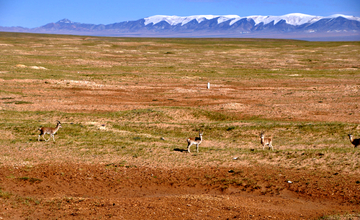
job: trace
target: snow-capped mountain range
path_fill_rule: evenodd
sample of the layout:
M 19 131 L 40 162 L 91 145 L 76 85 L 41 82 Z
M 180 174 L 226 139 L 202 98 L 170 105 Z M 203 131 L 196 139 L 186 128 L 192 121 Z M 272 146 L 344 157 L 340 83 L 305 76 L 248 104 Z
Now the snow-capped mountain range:
M 218 24 L 228 21 L 230 26 L 242 19 L 253 20 L 256 26 L 261 23 L 267 24 L 273 22 L 275 24 L 280 21 L 284 20 L 287 24 L 296 26 L 301 25 L 307 23 L 314 23 L 322 19 L 327 18 L 331 19 L 341 17 L 351 20 L 360 21 L 360 17 L 349 16 L 340 14 L 336 14 L 328 17 L 316 16 L 298 13 L 292 13 L 287 15 L 279 16 L 265 16 L 257 15 L 245 17 L 241 17 L 237 15 L 226 15 L 222 16 L 210 15 L 184 16 L 186 17 L 175 16 L 157 15 L 146 18 L 144 18 L 145 22 L 145 25 L 151 24 L 156 24 L 160 22 L 164 21 L 172 25 L 177 25 L 179 24 L 184 25 L 193 20 L 195 20 L 199 23 L 205 20 L 217 19 Z
M 0 31 L 28 32 L 37 33 L 66 34 L 108 36 L 139 37 L 225 37 L 248 38 L 256 37 L 267 38 L 281 38 L 294 39 L 317 40 L 360 40 L 360 17 L 351 16 L 338 14 L 326 17 L 296 13 L 279 16 L 266 16 L 258 15 L 243 17 L 236 15 L 207 15 L 185 16 L 177 16 L 157 15 L 133 21 L 127 21 L 105 25 L 101 24 L 85 24 L 64 19 L 54 23 L 49 23 L 43 26 L 31 29 L 19 27 L 0 27 Z

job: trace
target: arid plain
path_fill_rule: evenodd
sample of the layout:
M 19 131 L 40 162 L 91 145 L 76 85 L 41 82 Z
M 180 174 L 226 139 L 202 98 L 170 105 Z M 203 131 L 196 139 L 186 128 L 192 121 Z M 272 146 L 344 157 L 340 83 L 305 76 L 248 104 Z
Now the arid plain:
M 360 42 L 315 42 L 262 39 L 171 39 L 149 38 L 112 38 L 77 36 L 0 33 L 0 219 L 268 219 L 360 219 L 360 150 L 350 143 L 348 133 L 360 139 Z M 55 127 L 58 120 L 62 126 L 55 135 L 55 141 L 38 141 L 40 126 Z M 196 136 L 203 130 L 203 141 L 197 154 L 194 146 L 187 152 L 187 138 Z M 262 132 L 273 140 L 274 150 L 263 149 L 259 139 Z

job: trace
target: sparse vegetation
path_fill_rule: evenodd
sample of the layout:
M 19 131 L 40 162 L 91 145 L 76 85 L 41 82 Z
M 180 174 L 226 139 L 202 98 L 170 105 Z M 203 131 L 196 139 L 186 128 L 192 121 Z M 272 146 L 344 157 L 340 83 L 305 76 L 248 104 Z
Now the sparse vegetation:
M 274 167 L 281 175 L 281 168 L 307 173 L 313 171 L 315 177 L 339 181 L 330 184 L 342 186 L 341 178 L 333 178 L 335 172 L 349 178 L 360 173 L 359 150 L 352 146 L 347 135 L 351 133 L 356 137 L 360 136 L 358 121 L 359 116 L 360 42 L 314 42 L 262 39 L 163 39 L 111 38 L 11 33 L 0 33 L 0 147 L 0 165 L 7 169 L 18 169 L 63 163 L 100 165 L 109 172 L 122 172 L 126 169 L 138 169 L 145 167 L 164 169 L 189 167 L 199 169 L 231 167 L 232 172 L 224 176 L 218 176 L 212 173 L 187 179 L 189 186 L 214 186 L 224 192 L 236 187 L 239 191 L 258 192 L 262 195 L 278 195 L 285 189 L 304 194 L 309 193 L 303 185 L 320 190 L 330 187 L 323 181 L 321 186 L 306 177 L 295 179 L 288 187 L 285 177 L 268 173 L 261 178 L 250 172 L 245 173 L 240 170 L 240 166 L 255 167 Z M 8 189 L 0 189 L 0 201 L 11 200 L 14 207 L 39 205 L 62 211 L 67 206 L 86 202 L 94 207 L 102 207 L 102 201 L 95 205 L 85 199 L 70 196 L 45 200 L 15 194 Z M 59 120 L 63 126 L 56 134 L 56 142 L 37 142 L 38 127 L 51 127 Z M 200 130 L 204 132 L 200 153 L 186 154 L 186 138 L 194 135 Z M 48 177 L 29 176 L 26 170 L 20 175 L 9 178 L 17 184 L 41 185 Z M 262 150 L 259 137 L 262 132 L 273 137 L 274 151 Z M 164 184 L 167 180 L 159 173 L 150 177 L 151 183 Z M 61 178 L 74 175 L 67 169 L 55 173 Z M 118 179 L 108 185 L 130 181 L 126 179 Z M 351 197 L 352 204 L 359 204 L 359 197 Z M 177 181 L 170 178 L 171 186 L 176 186 Z M 211 81 L 211 90 L 205 87 Z
M 11 197 L 11 193 L 3 191 L 0 187 L 0 198 L 3 199 L 9 199 Z

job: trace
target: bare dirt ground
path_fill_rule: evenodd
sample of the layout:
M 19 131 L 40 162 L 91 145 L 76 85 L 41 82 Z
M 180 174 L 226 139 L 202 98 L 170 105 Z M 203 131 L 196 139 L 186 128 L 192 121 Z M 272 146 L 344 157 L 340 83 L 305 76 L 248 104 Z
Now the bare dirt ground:
M 55 152 L 56 144 L 46 146 L 44 142 L 37 143 L 37 136 L 33 135 L 30 140 L 35 143 L 21 151 L 18 146 L 14 146 L 23 163 L 5 160 L 11 153 L 2 154 L 0 178 L 0 219 L 268 219 L 360 219 L 360 169 L 345 169 L 338 171 L 332 167 L 307 168 L 285 166 L 282 161 L 251 164 L 247 162 L 209 163 L 200 160 L 206 156 L 187 153 L 185 140 L 180 148 L 167 154 L 175 154 L 175 157 L 187 157 L 187 161 L 194 161 L 191 168 L 190 163 L 175 168 L 169 163 L 154 163 L 141 161 L 143 158 L 126 158 L 127 164 L 98 162 L 95 157 L 93 161 L 84 164 L 75 158 L 62 161 L 65 157 L 57 158 L 57 155 L 48 155 L 44 161 L 28 160 L 36 154 L 34 149 L 41 149 L 44 153 Z M 339 69 L 339 75 L 344 70 L 355 69 L 355 78 L 337 77 L 311 77 L 294 74 L 278 78 L 262 79 L 260 77 L 239 79 L 235 77 L 227 81 L 217 77 L 178 76 L 174 77 L 171 71 L 149 77 L 125 76 L 118 80 L 83 79 L 77 80 L 53 79 L 41 79 L 21 77 L 14 79 L 0 79 L 1 95 L 0 110 L 19 112 L 35 111 L 48 112 L 57 112 L 78 113 L 109 112 L 167 106 L 194 107 L 210 111 L 232 113 L 240 118 L 249 118 L 253 117 L 290 122 L 308 121 L 321 122 L 359 123 L 359 105 L 360 86 L 358 75 L 359 62 L 350 58 L 347 65 L 332 66 L 331 69 Z M 11 67 L 10 71 L 2 72 L 4 78 L 13 71 L 30 67 L 20 63 Z M 85 65 L 107 66 L 111 64 L 99 62 L 95 64 L 79 59 L 70 58 Z M 0 138 L 15 140 L 16 133 L 3 131 Z M 300 65 L 294 61 L 274 62 L 274 65 L 288 65 L 292 67 Z M 174 116 L 174 122 L 195 121 L 201 119 L 178 118 Z M 316 68 L 308 70 L 303 66 L 303 73 L 316 72 Z M 358 164 L 359 157 L 354 156 L 352 164 Z M 211 79 L 211 89 L 206 88 L 209 79 Z M 206 137 L 200 148 L 207 146 Z M 233 53 L 252 53 L 252 50 Z M 353 132 L 359 132 L 360 127 L 356 126 Z M 37 68 L 47 73 L 52 70 Z M 64 45 L 65 49 L 77 49 L 72 47 Z M 59 142 L 64 144 L 66 140 L 59 138 Z M 262 58 L 258 61 L 257 65 L 261 65 Z M 36 65 L 45 65 L 44 61 Z M 282 149 L 287 146 L 275 146 Z M 178 60 L 185 62 L 186 58 Z
M 321 217 L 335 215 L 350 216 L 349 219 L 358 219 L 360 210 L 359 204 L 360 188 L 358 172 L 338 174 L 332 171 L 297 170 L 271 165 L 222 166 L 218 167 L 208 166 L 189 168 L 143 166 L 126 167 L 114 164 L 107 166 L 103 164 L 92 165 L 64 163 L 47 163 L 34 165 L 30 168 L 11 166 L 3 167 L 0 176 L 2 190 L 18 195 L 16 199 L 24 202 L 13 207 L 11 200 L 2 203 L 0 216 L 4 219 L 92 219 L 103 218 L 126 219 L 317 219 Z M 343 93 L 360 90 L 352 81 L 341 82 L 329 80 L 321 84 L 308 82 L 304 89 L 301 83 L 291 81 L 272 83 L 272 87 L 256 88 L 249 82 L 246 89 L 242 86 L 225 87 L 215 84 L 211 90 L 199 89 L 198 97 L 191 96 L 191 87 L 181 87 L 170 82 L 163 82 L 159 85 L 145 83 L 131 86 L 126 90 L 114 85 L 104 85 L 100 86 L 83 82 L 69 82 L 76 84 L 76 88 L 58 89 L 65 82 L 59 81 L 32 81 L 26 82 L 27 93 L 38 94 L 42 99 L 36 99 L 31 96 L 23 100 L 35 103 L 31 105 L 13 106 L 22 110 L 59 110 L 67 112 L 110 111 L 124 109 L 147 108 L 154 98 L 158 105 L 179 105 L 183 106 L 204 105 L 206 108 L 249 111 L 256 115 L 270 115 L 275 118 L 288 118 L 288 120 L 304 120 L 309 118 L 316 120 L 354 122 L 358 120 L 356 109 L 358 104 L 341 98 Z M 316 102 L 320 90 L 322 99 L 334 100 L 324 104 Z M 266 106 L 268 102 L 279 102 L 274 109 L 269 110 Z M 284 94 L 288 94 L 290 89 L 292 102 L 284 100 Z M 239 182 L 234 178 L 239 176 L 247 181 Z M 43 86 L 43 90 L 37 90 L 39 84 Z M 286 88 L 281 87 L 282 82 L 287 84 Z M 249 103 L 265 103 L 261 105 L 254 105 Z M 52 92 L 43 93 L 44 88 Z M 305 95 L 304 90 L 312 95 Z M 179 84 L 189 83 L 185 80 Z M 158 96 L 164 93 L 168 96 Z M 51 100 L 61 100 L 56 103 Z M 176 152 L 182 155 L 186 152 Z M 192 98 L 180 98 L 188 96 Z
M 207 85 L 204 81 L 201 85 L 197 85 L 190 79 L 180 79 L 175 82 L 170 79 L 161 79 L 161 82 L 146 82 L 115 83 L 101 84 L 96 82 L 67 80 L 13 80 L 1 81 L 8 87 L 12 87 L 14 92 L 22 92 L 30 96 L 20 97 L 22 101 L 34 103 L 30 105 L 10 105 L 11 109 L 18 110 L 80 112 L 117 111 L 122 110 L 143 109 L 155 106 L 197 106 L 204 109 L 215 110 L 224 110 L 246 116 L 259 116 L 271 119 L 314 121 L 345 122 L 358 123 L 359 100 L 353 98 L 352 95 L 359 95 L 360 87 L 357 80 L 349 79 L 327 79 L 317 80 L 295 79 L 273 80 L 263 80 L 259 79 L 247 80 L 242 80 L 241 84 L 227 85 L 219 81 L 211 82 L 211 90 L 206 89 Z
M 0 177 L 3 189 L 9 190 L 20 197 L 16 198 L 22 201 L 21 205 L 13 206 L 11 202 L 3 203 L 1 209 L 3 219 L 92 219 L 103 218 L 126 219 L 314 219 L 333 214 L 346 214 L 352 217 L 346 219 L 358 219 L 359 205 L 352 202 L 359 199 L 359 191 L 356 176 L 340 175 L 332 173 L 322 173 L 318 176 L 308 172 L 283 169 L 280 172 L 272 167 L 238 167 L 233 169 L 209 167 L 199 168 L 175 168 L 167 169 L 144 167 L 122 167 L 115 164 L 109 165 L 55 164 L 42 164 L 30 169 L 18 168 L 3 168 Z M 232 183 L 238 176 L 245 177 L 249 181 Z M 231 184 L 224 187 L 224 181 Z M 256 186 L 251 182 L 256 181 Z

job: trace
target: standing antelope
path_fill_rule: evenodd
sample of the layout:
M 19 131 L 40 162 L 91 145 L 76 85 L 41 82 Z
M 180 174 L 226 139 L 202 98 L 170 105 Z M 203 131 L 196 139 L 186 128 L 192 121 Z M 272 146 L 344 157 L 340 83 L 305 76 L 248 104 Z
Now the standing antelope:
M 354 146 L 356 148 L 358 146 L 360 146 L 360 139 L 353 139 L 353 136 L 350 134 L 348 134 L 350 141 Z
M 264 137 L 264 133 L 261 133 L 261 143 L 263 146 L 263 151 L 266 145 L 273 150 L 272 142 L 272 138 L 266 138 Z
M 187 149 L 190 154 L 190 146 L 194 144 L 196 145 L 197 154 L 199 151 L 199 145 L 200 145 L 202 141 L 202 136 L 203 134 L 200 130 L 199 132 L 199 137 L 192 137 L 187 139 L 188 144 Z
M 60 127 L 61 129 L 61 125 L 60 121 L 57 121 L 57 126 L 55 128 L 47 127 L 42 127 L 38 129 L 40 132 L 39 136 L 38 137 L 38 141 L 40 141 L 41 134 L 42 136 L 43 134 L 43 137 L 45 141 L 49 141 L 52 136 L 54 143 L 55 141 L 54 136 L 57 131 L 58 131 Z M 50 136 L 48 140 L 45 139 L 45 134 L 49 134 Z

